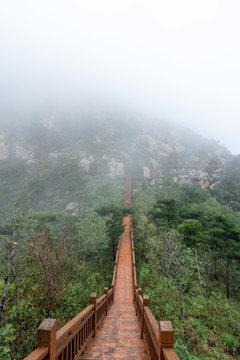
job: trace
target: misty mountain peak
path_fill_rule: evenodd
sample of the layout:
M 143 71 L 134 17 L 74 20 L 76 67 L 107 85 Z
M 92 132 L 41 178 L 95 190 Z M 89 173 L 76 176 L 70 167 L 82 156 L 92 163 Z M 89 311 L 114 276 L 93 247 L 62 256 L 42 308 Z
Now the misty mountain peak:
M 75 119 L 58 121 L 55 116 L 44 117 L 40 122 L 34 122 L 24 127 L 25 132 L 0 132 L 0 159 L 5 160 L 12 158 L 23 160 L 28 166 L 42 159 L 52 162 L 53 167 L 62 158 L 75 159 L 80 169 L 88 175 L 93 175 L 99 172 L 112 178 L 125 176 L 130 170 L 132 177 L 149 178 L 159 175 L 163 169 L 171 168 L 175 169 L 174 178 L 176 182 L 192 183 L 196 179 L 203 183 L 203 175 L 200 171 L 214 163 L 220 167 L 225 165 L 230 155 L 226 149 L 215 141 L 206 140 L 188 129 L 160 122 L 146 122 L 142 119 L 133 118 L 130 123 L 126 118 L 115 117 L 112 121 L 109 116 L 101 117 L 85 118 L 79 122 Z M 211 185 L 212 180 L 206 174 L 203 187 L 207 187 Z M 192 170 L 195 166 L 204 168 L 197 171 Z M 176 178 L 176 172 L 180 173 L 180 177 Z

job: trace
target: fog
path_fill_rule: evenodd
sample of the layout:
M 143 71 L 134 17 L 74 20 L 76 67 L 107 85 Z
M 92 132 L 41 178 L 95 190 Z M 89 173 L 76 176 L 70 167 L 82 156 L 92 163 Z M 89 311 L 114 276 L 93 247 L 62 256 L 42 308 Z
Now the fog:
M 0 121 L 10 121 L 15 118 L 22 119 L 26 116 L 41 117 L 80 111 L 85 108 L 112 107 L 128 109 L 161 120 L 178 122 L 193 129 L 202 135 L 219 140 L 235 154 L 240 154 L 239 132 L 240 128 L 240 68 L 240 52 L 239 43 L 240 27 L 239 18 L 240 4 L 238 0 L 207 0 L 197 1 L 187 0 L 149 1 L 133 0 L 129 1 L 91 0 L 47 0 L 37 1 L 27 0 L 2 0 L 0 15 L 0 45 L 1 49 L 0 66 Z

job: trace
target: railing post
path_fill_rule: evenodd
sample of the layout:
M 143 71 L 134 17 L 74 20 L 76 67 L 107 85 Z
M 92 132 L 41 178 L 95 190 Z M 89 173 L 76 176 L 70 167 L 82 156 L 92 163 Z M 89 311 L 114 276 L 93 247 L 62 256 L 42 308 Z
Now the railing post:
M 49 348 L 49 352 L 46 358 L 46 360 L 55 360 L 56 354 L 56 329 L 57 321 L 54 319 L 44 319 L 40 325 L 37 330 L 37 347 L 45 347 Z
M 160 359 L 164 359 L 162 353 L 162 349 L 167 348 L 173 348 L 174 338 L 174 332 L 173 328 L 172 323 L 171 321 L 160 321 L 159 324 L 159 357 Z
M 117 277 L 117 269 L 118 261 L 115 261 L 115 266 L 116 270 L 115 275 L 115 281 Z
M 105 287 L 104 290 L 104 294 L 106 294 L 106 308 L 105 313 L 107 316 L 108 310 L 108 287 Z
M 92 293 L 90 296 L 90 304 L 93 304 L 94 305 L 94 309 L 93 324 L 93 328 L 94 332 L 93 337 L 97 336 L 96 335 L 97 325 L 97 295 L 96 293 Z
M 142 296 L 142 289 L 140 288 L 138 288 L 138 293 L 135 301 L 136 315 L 138 314 L 138 298 L 141 294 Z M 134 293 L 136 294 L 136 290 Z
M 144 310 L 145 306 L 149 306 L 149 296 L 147 295 L 143 295 L 143 309 L 142 313 L 141 326 L 141 338 L 143 338 L 144 326 Z

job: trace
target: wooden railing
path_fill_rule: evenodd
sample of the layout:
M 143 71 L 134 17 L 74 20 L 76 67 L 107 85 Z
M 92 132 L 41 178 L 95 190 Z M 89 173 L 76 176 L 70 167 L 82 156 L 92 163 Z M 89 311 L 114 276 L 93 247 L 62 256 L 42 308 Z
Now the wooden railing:
M 131 223 L 131 247 L 132 251 L 133 271 L 134 297 L 134 301 L 136 313 L 139 321 L 139 325 L 141 329 L 141 337 L 144 341 L 145 349 L 149 356 L 153 360 L 179 360 L 179 358 L 173 349 L 174 339 L 174 332 L 171 321 L 163 321 L 157 322 L 152 313 L 149 307 L 149 296 L 145 295 L 142 295 L 142 289 L 138 288 L 136 272 L 135 254 L 134 247 L 132 225 Z
M 130 207 L 131 201 L 131 178 L 129 177 L 130 178 L 126 178 L 125 193 L 125 207 Z
M 54 319 L 45 319 L 40 325 L 37 330 L 37 348 L 23 360 L 73 360 L 78 359 L 81 354 L 83 354 L 85 349 L 91 338 L 95 336 L 97 328 L 102 321 L 105 315 L 107 315 L 109 309 L 113 303 L 114 299 L 114 290 L 117 274 L 117 269 L 119 257 L 119 249 L 121 240 L 120 236 L 117 251 L 112 280 L 111 289 L 105 288 L 104 293 L 101 297 L 97 299 L 97 293 L 92 293 L 90 297 L 90 305 L 86 308 L 70 321 L 57 331 L 57 321 Z

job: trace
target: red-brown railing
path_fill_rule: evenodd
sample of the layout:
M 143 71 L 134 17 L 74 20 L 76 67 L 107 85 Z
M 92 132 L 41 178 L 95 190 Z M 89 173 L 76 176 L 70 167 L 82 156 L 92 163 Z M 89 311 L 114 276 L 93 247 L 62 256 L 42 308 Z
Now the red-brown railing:
M 131 178 L 129 177 L 130 178 L 126 178 L 125 193 L 125 207 L 130 207 L 131 201 Z
M 70 321 L 61 328 L 60 330 L 56 331 L 57 325 L 57 321 L 54 319 L 44 319 L 37 330 L 37 348 L 23 360 L 76 360 L 84 351 L 91 338 L 95 336 L 97 328 L 102 321 L 105 315 L 107 315 L 109 309 L 113 303 L 114 297 L 114 288 L 117 275 L 117 268 L 119 257 L 119 249 L 121 240 L 120 236 L 117 251 L 112 280 L 111 288 L 110 290 L 106 287 L 104 290 L 104 294 L 97 300 L 97 293 L 92 293 L 90 297 L 90 305 L 86 308 Z
M 135 255 L 133 238 L 132 223 L 131 225 L 131 244 L 132 250 L 133 272 L 134 296 L 134 301 L 136 312 L 141 330 L 141 336 L 144 340 L 145 349 L 149 356 L 153 360 L 179 360 L 178 356 L 173 349 L 174 337 L 174 332 L 171 321 L 163 321 L 157 322 L 149 308 L 149 296 L 145 295 L 142 296 L 142 289 L 138 288 L 136 272 Z

